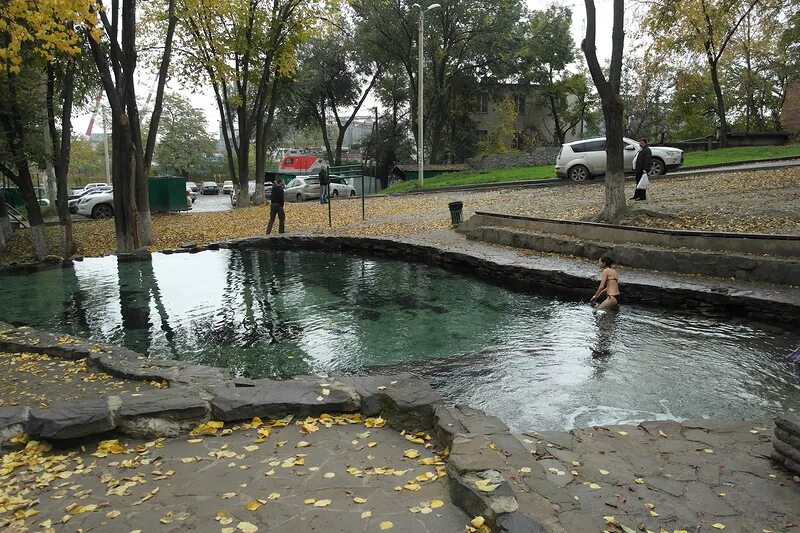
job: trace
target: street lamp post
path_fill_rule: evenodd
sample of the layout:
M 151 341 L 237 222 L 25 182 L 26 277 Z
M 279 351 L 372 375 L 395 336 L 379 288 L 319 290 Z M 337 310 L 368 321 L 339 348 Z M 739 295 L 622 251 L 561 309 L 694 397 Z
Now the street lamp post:
M 423 150 L 424 142 L 423 111 L 423 54 L 424 32 L 424 13 L 433 9 L 441 7 L 437 2 L 424 9 L 418 4 L 413 4 L 413 7 L 419 8 L 420 12 L 419 17 L 418 52 L 418 135 L 417 143 L 418 175 L 418 180 L 420 188 L 424 188 L 424 171 Z

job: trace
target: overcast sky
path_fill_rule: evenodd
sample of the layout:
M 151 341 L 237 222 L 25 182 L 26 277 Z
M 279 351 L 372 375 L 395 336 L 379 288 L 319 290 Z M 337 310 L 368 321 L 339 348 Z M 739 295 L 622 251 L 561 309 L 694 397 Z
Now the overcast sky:
M 175 91 L 186 96 L 192 101 L 193 105 L 204 110 L 209 124 L 209 131 L 214 137 L 218 136 L 218 129 L 219 113 L 210 89 L 203 87 L 194 92 L 184 86 L 181 80 L 173 78 L 168 81 L 167 92 Z M 597 31 L 596 42 L 599 60 L 602 63 L 610 58 L 611 47 L 612 11 L 613 0 L 595 0 L 597 19 Z M 585 6 L 583 0 L 567 0 L 555 2 L 546 0 L 525 0 L 530 10 L 541 10 L 554 3 L 571 7 L 573 16 L 572 35 L 576 45 L 579 46 L 585 31 Z M 154 74 L 141 73 L 139 85 L 137 89 L 139 100 L 143 104 L 151 88 Z M 73 128 L 76 133 L 85 134 L 90 120 L 91 111 L 87 111 L 73 119 Z M 375 101 L 369 97 L 362 108 L 363 115 L 368 113 L 364 111 L 375 106 Z M 95 120 L 94 132 L 102 132 L 102 121 L 98 115 Z M 626 38 L 631 37 L 631 32 L 634 28 L 628 27 Z M 631 2 L 625 2 L 627 7 Z

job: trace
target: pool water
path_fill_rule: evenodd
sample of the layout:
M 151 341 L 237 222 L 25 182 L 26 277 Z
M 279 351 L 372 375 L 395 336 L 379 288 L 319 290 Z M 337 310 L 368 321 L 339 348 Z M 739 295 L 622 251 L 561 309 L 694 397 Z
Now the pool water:
M 800 343 L 800 333 L 750 322 L 627 305 L 618 312 L 600 312 L 584 303 L 558 300 L 510 290 L 425 265 L 335 253 L 219 250 L 194 254 L 154 255 L 152 262 L 118 264 L 115 257 L 88 259 L 69 269 L 0 278 L 0 320 L 120 344 L 155 358 L 177 359 L 229 368 L 237 374 L 252 377 L 286 377 L 297 374 L 411 371 L 429 379 L 449 403 L 467 403 L 503 418 L 514 430 L 553 429 L 660 418 L 743 418 L 800 408 L 800 381 L 787 357 Z

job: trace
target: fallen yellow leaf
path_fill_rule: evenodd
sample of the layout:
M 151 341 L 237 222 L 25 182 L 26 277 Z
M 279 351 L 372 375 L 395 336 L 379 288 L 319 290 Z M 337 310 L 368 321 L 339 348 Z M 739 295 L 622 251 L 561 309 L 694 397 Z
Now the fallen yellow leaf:
M 491 492 L 501 485 L 491 482 L 491 480 L 483 479 L 482 480 L 476 481 L 475 484 L 478 489 L 485 492 Z M 475 526 L 478 527 L 480 526 Z
M 485 518 L 482 516 L 476 516 L 476 517 L 472 519 L 470 523 L 472 527 L 479 528 L 483 526 L 485 522 Z
M 385 530 L 392 529 L 393 527 L 393 523 L 390 521 L 384 521 L 380 523 L 380 528 L 381 530 Z
M 727 527 L 723 524 L 719 523 L 716 523 L 711 525 L 711 527 L 721 530 L 726 528 Z
M 322 500 L 318 500 L 313 503 L 314 507 L 326 507 L 330 505 L 332 500 L 328 499 L 324 499 Z

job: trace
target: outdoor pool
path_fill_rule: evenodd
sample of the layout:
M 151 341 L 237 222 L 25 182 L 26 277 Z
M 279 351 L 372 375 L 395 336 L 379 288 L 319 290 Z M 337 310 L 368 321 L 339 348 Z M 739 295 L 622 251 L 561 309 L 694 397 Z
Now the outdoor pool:
M 800 344 L 800 332 L 762 326 L 754 322 L 627 305 L 618 313 L 598 312 L 586 304 L 516 292 L 430 266 L 337 253 L 221 250 L 194 254 L 154 255 L 152 262 L 118 263 L 115 257 L 88 259 L 71 269 L 48 271 L 28 276 L 0 276 L 0 320 L 126 346 L 156 358 L 172 358 L 225 367 L 248 377 L 285 377 L 296 374 L 412 371 L 429 379 L 449 403 L 467 403 L 500 417 L 516 430 L 551 429 L 662 418 L 746 418 L 800 407 L 800 380 L 786 356 Z

